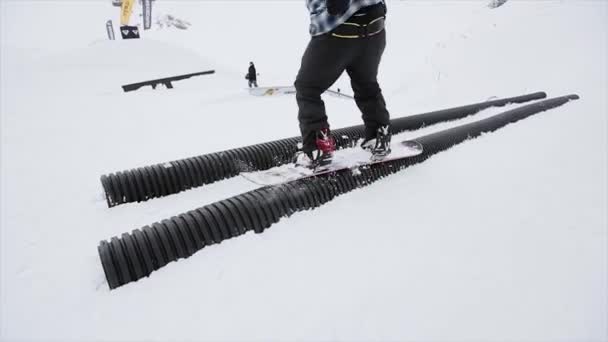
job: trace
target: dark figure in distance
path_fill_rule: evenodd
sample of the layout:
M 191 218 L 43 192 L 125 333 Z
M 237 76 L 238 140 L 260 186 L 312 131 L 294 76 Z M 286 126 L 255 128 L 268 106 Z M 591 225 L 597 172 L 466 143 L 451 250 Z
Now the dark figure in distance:
M 248 81 L 249 88 L 253 87 L 251 86 L 258 87 L 257 80 L 257 74 L 256 69 L 253 62 L 250 62 L 249 68 L 247 73 L 246 78 Z
M 310 27 L 311 39 L 303 55 L 300 69 L 295 82 L 297 104 L 299 109 L 298 118 L 303 141 L 302 153 L 309 158 L 299 158 L 298 163 L 307 164 L 313 167 L 329 163 L 335 149 L 335 141 L 331 135 L 329 123 L 321 95 L 346 71 L 350 77 L 356 103 L 361 112 L 365 127 L 365 137 L 361 147 L 371 151 L 374 158 L 382 158 L 390 153 L 389 114 L 377 80 L 379 64 L 386 45 L 386 33 L 384 29 L 386 14 L 386 6 L 383 0 L 306 0 L 311 22 Z

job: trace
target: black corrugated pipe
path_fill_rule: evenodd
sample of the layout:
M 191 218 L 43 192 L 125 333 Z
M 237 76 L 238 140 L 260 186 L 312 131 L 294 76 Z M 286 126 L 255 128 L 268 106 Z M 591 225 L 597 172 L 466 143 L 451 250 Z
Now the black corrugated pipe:
M 109 207 L 132 202 L 140 202 L 176 193 L 238 175 L 242 171 L 262 170 L 290 162 L 297 151 L 297 145 L 301 140 L 300 136 L 208 154 L 114 173 L 102 176 L 101 181 Z M 491 107 L 502 106 L 512 103 L 522 103 L 547 97 L 544 91 L 521 96 L 494 100 L 422 114 L 399 118 L 392 120 L 392 132 L 397 133 L 416 129 L 438 123 L 463 118 Z M 363 124 L 334 130 L 332 132 L 338 148 L 350 147 L 364 135 Z
M 283 217 L 288 216 L 296 212 L 320 206 L 337 196 L 366 185 L 409 166 L 424 161 L 430 156 L 483 133 L 496 130 L 510 123 L 518 121 L 537 113 L 560 106 L 573 99 L 579 99 L 576 94 L 543 101 L 520 107 L 489 118 L 424 136 L 416 139 L 424 148 L 424 152 L 419 156 L 378 164 L 368 168 L 363 168 L 355 175 L 347 169 L 328 176 L 304 179 L 274 186 L 268 186 L 225 199 L 133 231 L 123 234 L 121 238 L 114 237 L 108 242 L 103 240 L 97 248 L 109 286 L 112 289 L 147 276 L 152 272 L 179 258 L 187 258 L 204 247 L 245 233 L 251 230 L 259 234 Z

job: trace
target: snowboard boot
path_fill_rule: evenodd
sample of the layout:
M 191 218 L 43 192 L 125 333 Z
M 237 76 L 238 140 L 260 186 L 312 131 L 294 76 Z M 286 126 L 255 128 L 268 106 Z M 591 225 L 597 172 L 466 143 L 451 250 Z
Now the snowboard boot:
M 387 126 L 382 126 L 377 129 L 375 138 L 369 137 L 364 140 L 361 145 L 362 148 L 371 152 L 372 154 L 372 160 L 379 160 L 385 157 L 391 153 L 391 149 L 390 145 L 391 139 L 391 135 L 388 124 Z
M 296 157 L 296 165 L 306 166 L 312 169 L 330 164 L 336 147 L 334 138 L 332 137 L 328 128 L 320 129 L 316 134 L 315 145 L 312 150 L 303 149 L 303 153 Z

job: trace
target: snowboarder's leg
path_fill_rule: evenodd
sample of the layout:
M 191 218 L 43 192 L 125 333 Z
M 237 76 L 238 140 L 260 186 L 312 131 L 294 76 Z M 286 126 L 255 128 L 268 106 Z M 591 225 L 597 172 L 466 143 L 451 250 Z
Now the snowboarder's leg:
M 327 35 L 323 35 L 312 38 L 302 58 L 301 66 L 295 82 L 296 98 L 299 109 L 298 116 L 303 142 L 303 151 L 308 153 L 316 149 L 316 138 L 320 131 L 329 127 L 324 103 L 320 95 L 327 90 L 339 77 L 352 57 L 354 50 L 348 42 Z
M 386 104 L 379 85 L 377 79 L 379 65 L 386 43 L 386 34 L 383 30 L 381 33 L 364 39 L 361 43 L 365 45 L 362 49 L 363 53 L 350 64 L 346 70 L 350 77 L 356 103 L 362 113 L 362 117 L 366 128 L 366 138 L 375 137 L 377 131 L 381 126 L 385 126 L 390 124 L 389 112 L 386 108 Z

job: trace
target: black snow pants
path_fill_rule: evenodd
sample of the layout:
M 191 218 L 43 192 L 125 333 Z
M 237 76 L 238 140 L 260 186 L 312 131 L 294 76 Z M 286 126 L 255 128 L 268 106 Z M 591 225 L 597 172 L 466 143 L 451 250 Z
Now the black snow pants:
M 303 141 L 303 151 L 308 152 L 316 149 L 315 140 L 317 131 L 329 127 L 324 103 L 321 96 L 340 76 L 345 71 L 349 75 L 356 103 L 361 112 L 366 131 L 366 137 L 375 137 L 377 128 L 390 123 L 389 114 L 377 80 L 379 64 L 386 45 L 386 31 L 374 35 L 357 38 L 341 38 L 333 36 L 332 32 L 318 36 L 312 37 L 302 58 L 302 63 L 295 82 L 297 104 L 299 108 L 298 118 Z M 366 24 L 379 16 L 371 12 L 365 15 L 355 15 L 348 21 Z

